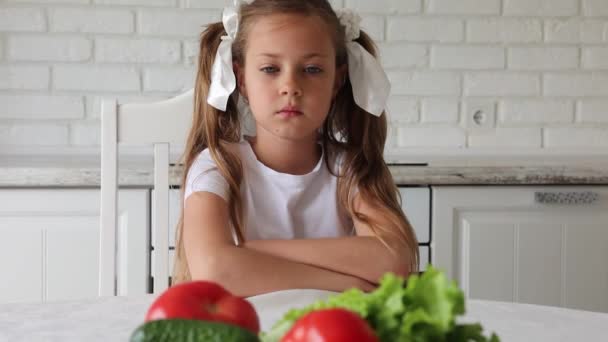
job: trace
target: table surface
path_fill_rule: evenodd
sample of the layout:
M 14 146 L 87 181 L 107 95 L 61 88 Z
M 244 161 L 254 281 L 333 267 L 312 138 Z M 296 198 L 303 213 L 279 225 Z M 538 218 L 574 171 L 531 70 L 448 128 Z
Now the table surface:
M 90 341 L 128 341 L 130 334 L 142 321 L 147 309 L 154 299 L 155 294 L 135 297 L 106 297 L 83 300 L 46 303 L 9 303 L 0 305 L 0 341 Z M 480 322 L 487 337 L 492 332 L 496 332 L 503 341 L 535 341 L 539 342 L 576 341 L 606 341 L 608 333 L 608 314 L 536 305 L 476 300 L 467 300 L 467 313 L 457 321 L 469 323 Z M 333 294 L 333 292 L 317 290 L 287 290 L 247 298 L 254 306 L 260 316 L 262 330 L 267 331 L 288 309 L 301 307 Z

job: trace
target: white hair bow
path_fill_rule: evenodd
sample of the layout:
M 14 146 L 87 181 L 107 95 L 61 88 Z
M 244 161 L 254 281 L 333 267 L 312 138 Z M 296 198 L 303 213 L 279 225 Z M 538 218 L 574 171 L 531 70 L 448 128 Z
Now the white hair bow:
M 363 109 L 376 116 L 380 116 L 385 108 L 390 93 L 391 85 L 386 74 L 377 59 L 372 55 L 361 45 L 353 40 L 359 39 L 361 17 L 356 13 L 349 9 L 337 9 L 336 13 L 341 23 L 345 28 L 346 43 L 347 47 L 348 63 L 349 76 L 353 91 L 353 96 L 356 104 Z
M 378 61 L 358 43 L 353 41 L 359 37 L 360 31 L 359 24 L 362 18 L 350 9 L 340 9 L 335 11 L 341 23 L 345 27 L 349 75 L 353 91 L 353 96 L 356 104 L 363 109 L 376 116 L 380 116 L 385 108 L 391 88 L 390 82 Z M 207 100 L 208 104 L 220 110 L 225 111 L 229 97 L 236 88 L 236 79 L 232 64 L 232 44 L 238 32 L 239 10 L 242 0 L 234 0 L 234 7 L 226 7 L 223 12 L 223 24 L 228 36 L 222 36 L 212 68 L 211 83 Z
M 211 73 L 211 82 L 209 92 L 207 99 L 208 104 L 222 111 L 225 111 L 229 97 L 236 87 L 236 78 L 233 70 L 232 61 L 232 44 L 238 32 L 240 0 L 234 0 L 234 7 L 226 7 L 223 12 L 222 19 L 223 25 L 227 35 L 221 37 L 221 42 L 217 50 Z

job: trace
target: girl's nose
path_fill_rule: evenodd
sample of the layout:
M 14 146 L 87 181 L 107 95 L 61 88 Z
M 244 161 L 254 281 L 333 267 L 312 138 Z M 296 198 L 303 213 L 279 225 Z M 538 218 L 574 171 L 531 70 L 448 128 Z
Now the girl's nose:
M 281 95 L 300 96 L 302 95 L 302 90 L 295 76 L 287 76 L 282 85 L 280 90 L 281 94 Z

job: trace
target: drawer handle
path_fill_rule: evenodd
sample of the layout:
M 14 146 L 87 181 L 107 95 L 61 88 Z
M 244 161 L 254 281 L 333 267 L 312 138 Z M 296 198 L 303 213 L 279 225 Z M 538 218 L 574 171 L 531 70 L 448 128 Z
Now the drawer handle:
M 599 198 L 599 194 L 595 192 L 587 191 L 581 192 L 535 192 L 535 202 L 539 203 L 548 204 L 591 204 L 596 202 Z

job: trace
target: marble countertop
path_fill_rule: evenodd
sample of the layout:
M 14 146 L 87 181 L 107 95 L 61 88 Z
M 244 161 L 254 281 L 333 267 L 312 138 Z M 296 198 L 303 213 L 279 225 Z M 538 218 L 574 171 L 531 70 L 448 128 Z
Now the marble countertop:
M 147 309 L 154 299 L 155 294 L 135 297 L 105 297 L 71 301 L 44 303 L 17 303 L 0 305 L 0 341 L 86 341 L 90 342 L 103 341 L 128 341 L 130 335 L 142 322 Z M 553 342 L 560 341 L 605 341 L 608 313 L 603 313 L 536 305 L 476 300 L 466 300 L 466 314 L 456 319 L 463 323 L 481 323 L 487 337 L 493 331 L 504 341 L 514 342 L 523 341 Z M 334 293 L 328 291 L 305 289 L 280 291 L 247 298 L 259 313 L 262 332 L 266 331 L 290 309 L 303 307 L 319 299 L 324 299 Z
M 465 155 L 443 156 L 419 155 L 404 157 L 393 156 L 386 158 L 390 170 L 397 184 L 402 185 L 547 185 L 570 184 L 608 184 L 608 155 L 494 155 Z M 0 187 L 98 187 L 100 183 L 100 165 L 99 156 L 0 156 Z M 153 163 L 150 157 L 128 156 L 120 159 L 119 185 L 127 187 L 150 187 L 153 183 Z M 182 165 L 172 165 L 170 169 L 170 184 L 177 185 L 181 184 Z

